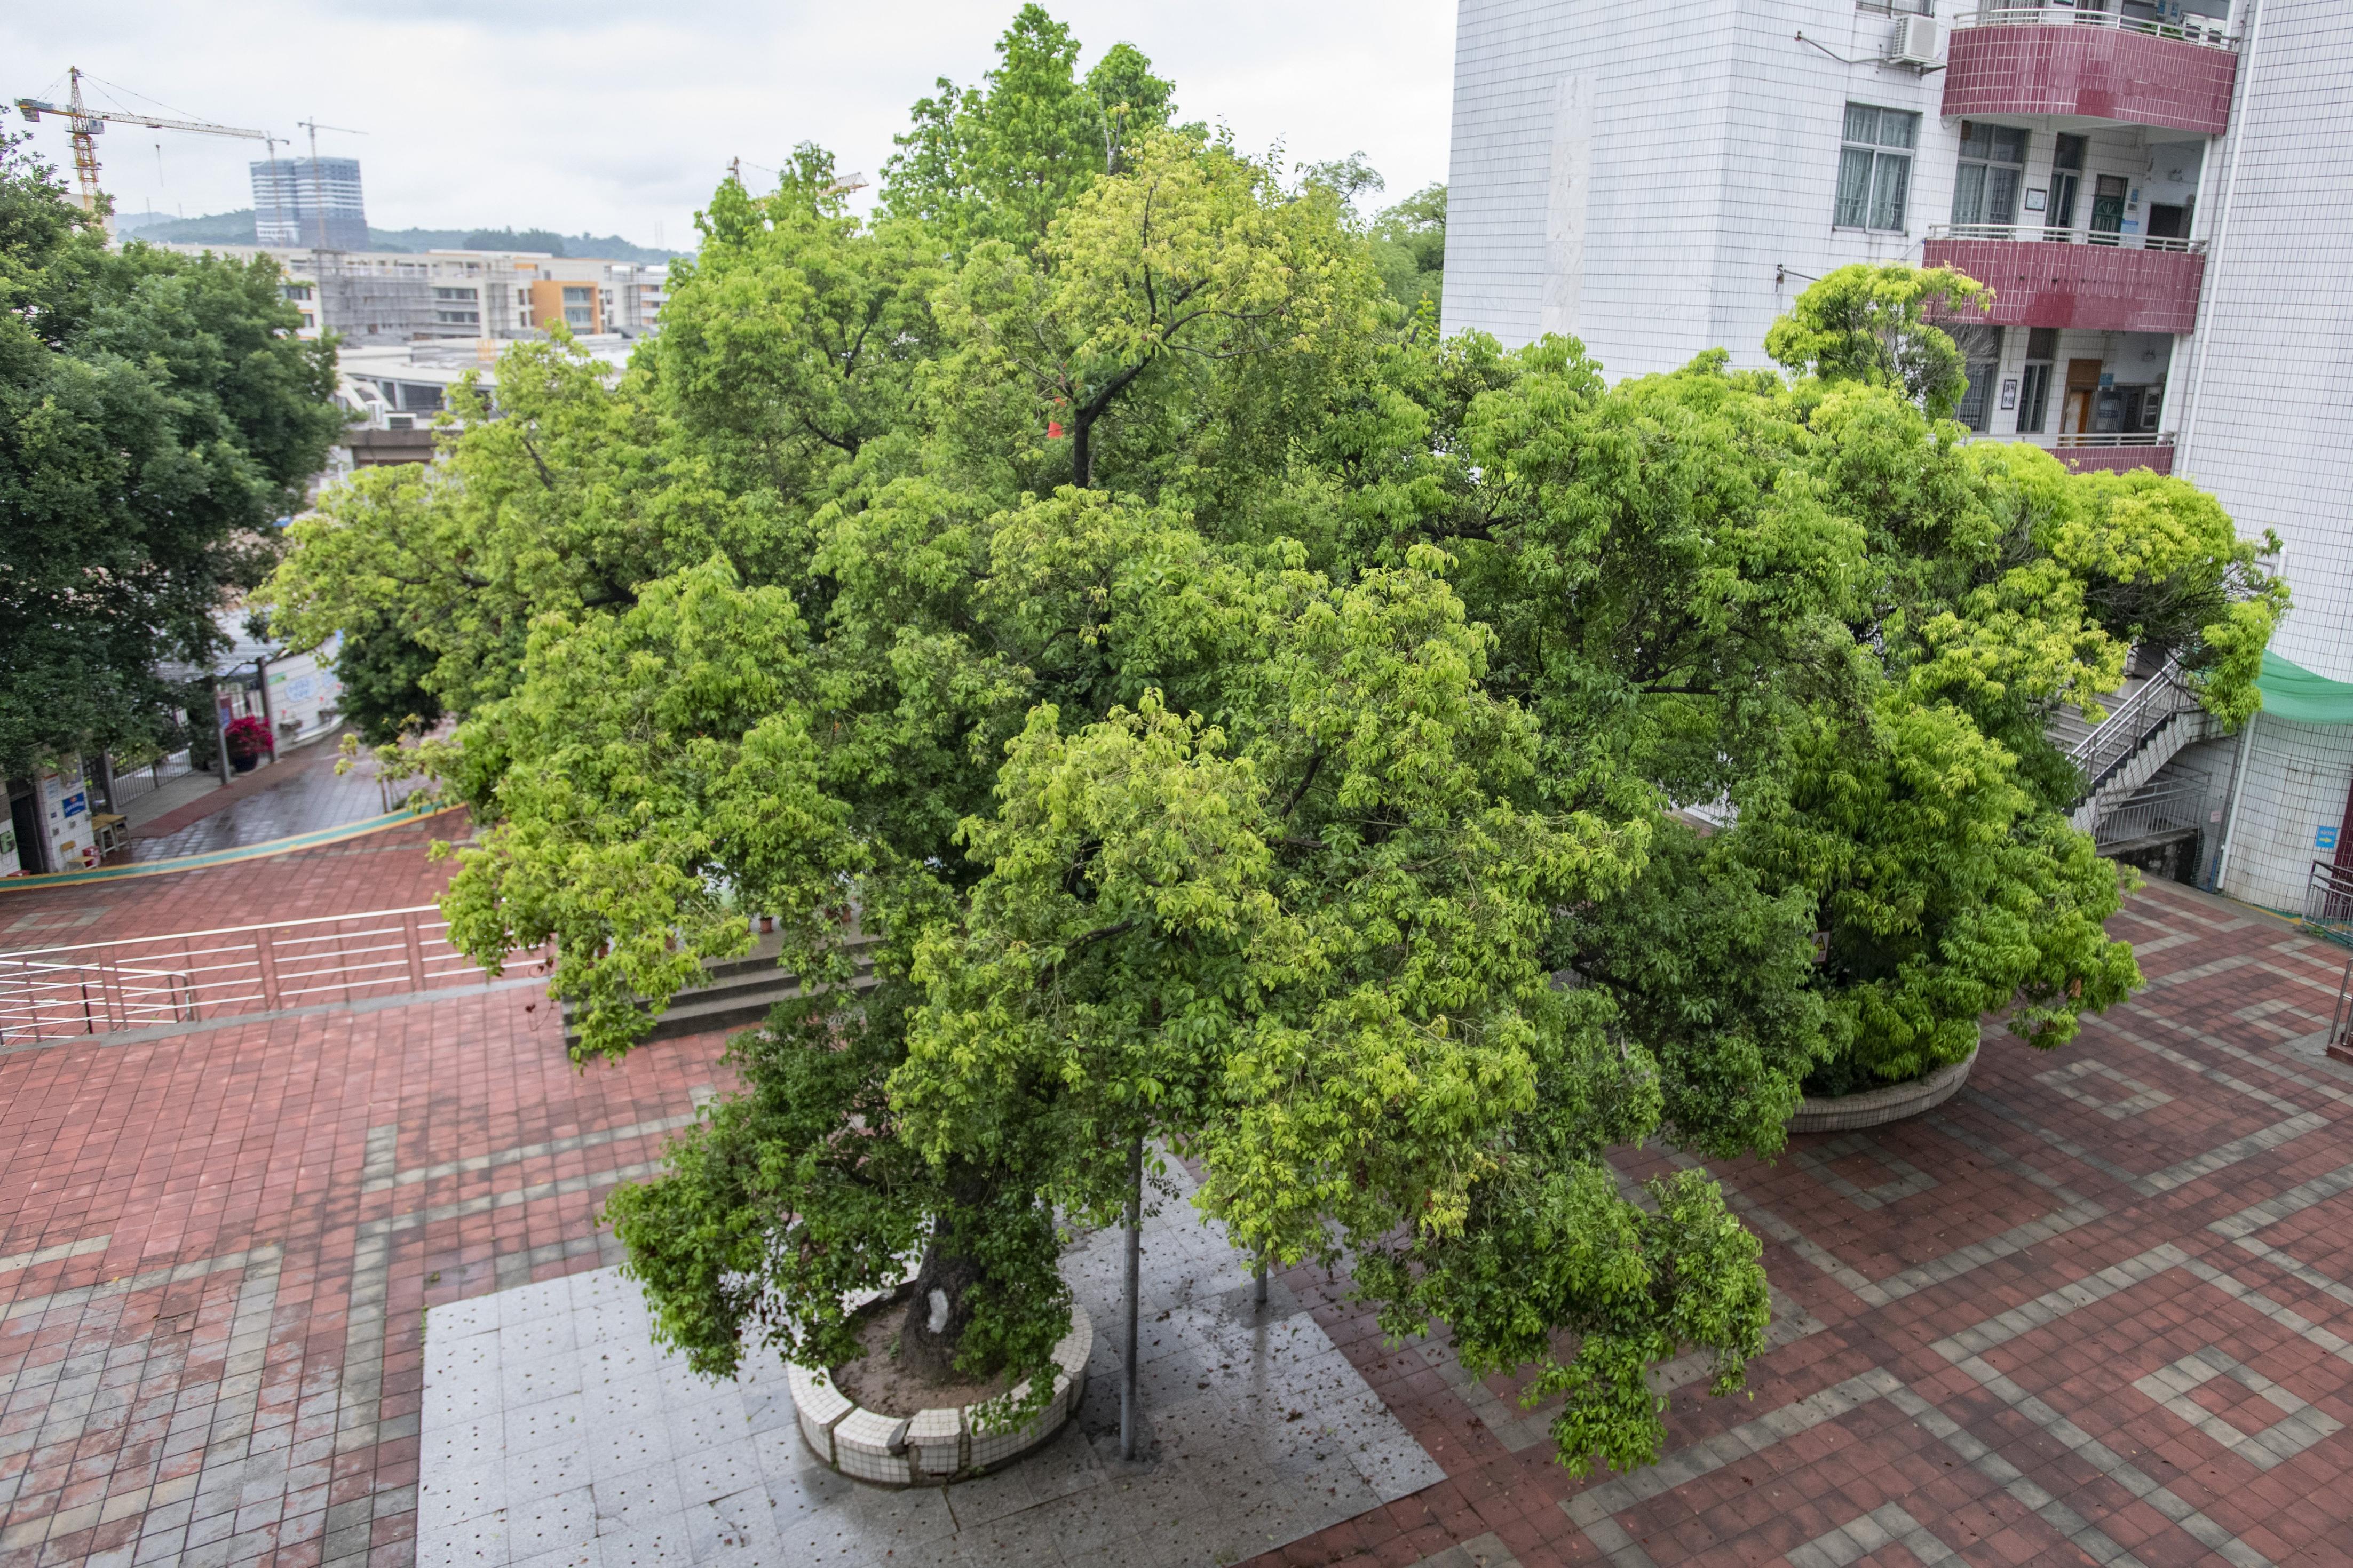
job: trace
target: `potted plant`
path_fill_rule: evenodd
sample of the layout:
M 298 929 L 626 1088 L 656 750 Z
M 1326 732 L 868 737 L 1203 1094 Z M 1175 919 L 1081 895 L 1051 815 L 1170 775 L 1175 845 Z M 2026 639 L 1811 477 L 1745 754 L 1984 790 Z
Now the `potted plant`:
M 263 753 L 274 751 L 272 740 L 266 724 L 259 718 L 246 715 L 234 721 L 225 728 L 224 742 L 231 765 L 238 773 L 249 772 L 255 767 Z

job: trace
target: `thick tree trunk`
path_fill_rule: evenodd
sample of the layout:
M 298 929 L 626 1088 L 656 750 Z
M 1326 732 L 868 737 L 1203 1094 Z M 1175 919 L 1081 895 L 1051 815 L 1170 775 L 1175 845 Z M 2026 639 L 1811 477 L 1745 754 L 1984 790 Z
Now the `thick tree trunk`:
M 981 1264 L 956 1250 L 956 1237 L 944 1221 L 928 1245 L 915 1280 L 900 1337 L 899 1359 L 905 1370 L 919 1377 L 944 1384 L 959 1376 L 954 1363 L 971 1315 L 966 1294 L 983 1278 Z

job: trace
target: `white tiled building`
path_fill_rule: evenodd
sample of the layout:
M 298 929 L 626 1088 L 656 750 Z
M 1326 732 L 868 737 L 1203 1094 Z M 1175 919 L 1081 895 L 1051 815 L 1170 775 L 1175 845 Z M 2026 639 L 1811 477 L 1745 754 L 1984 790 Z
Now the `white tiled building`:
M 1960 418 L 1988 437 L 2037 441 L 2075 468 L 2177 470 L 2214 492 L 2246 532 L 2276 528 L 2298 605 L 2274 649 L 2306 672 L 2353 683 L 2353 269 L 2343 265 L 2353 221 L 2353 8 L 2322 0 L 1785 0 L 1632 6 L 1593 0 L 1461 0 L 1457 42 L 1444 327 L 1482 329 L 1514 345 L 1550 331 L 1577 335 L 1613 377 L 1672 369 L 1709 347 L 1755 367 L 1769 324 L 1812 279 L 1852 261 L 1948 262 L 1995 288 L 1994 312 L 1957 332 L 1972 368 Z M 2213 875 L 2235 773 L 2244 773 L 2223 879 L 2228 892 L 2276 907 L 2301 907 L 2312 862 L 2353 838 L 2353 730 L 2273 716 L 2260 720 L 2246 748 L 2234 737 L 2189 745 L 2158 780 L 2198 788 L 2202 875 Z

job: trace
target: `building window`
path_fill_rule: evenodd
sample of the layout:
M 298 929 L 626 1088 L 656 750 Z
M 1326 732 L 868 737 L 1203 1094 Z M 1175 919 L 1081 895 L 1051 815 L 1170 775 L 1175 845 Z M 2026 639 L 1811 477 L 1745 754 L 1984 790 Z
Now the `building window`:
M 563 291 L 564 303 L 568 306 L 588 304 L 591 299 L 591 289 L 584 287 L 565 287 Z
M 479 312 L 474 310 L 441 310 L 436 312 L 437 321 L 442 324 L 465 325 L 478 325 L 480 321 Z
M 2049 394 L 2058 334 L 2056 328 L 2030 329 L 2026 359 L 2021 374 L 2021 389 L 2016 430 L 2021 436 L 2042 433 L 2048 411 Z
M 2010 226 L 2015 223 L 2028 136 L 2023 130 L 1964 121 L 1951 221 L 1956 225 Z
M 2087 139 L 2081 135 L 2062 133 L 2055 137 L 2052 178 L 2045 224 L 2055 234 L 2063 234 L 2073 227 Z
M 1849 102 L 1846 106 L 1834 224 L 1838 227 L 1903 230 L 1918 114 Z
M 1957 325 L 1947 329 L 1964 358 L 1968 384 L 1953 416 L 1970 431 L 1982 432 L 1988 430 L 2002 345 L 2002 329 L 1995 325 Z
M 474 303 L 477 297 L 476 292 L 472 288 L 437 286 L 434 290 L 436 300 L 469 304 Z
M 576 329 L 586 329 L 593 326 L 593 312 L 586 306 L 567 306 L 563 312 L 567 325 Z

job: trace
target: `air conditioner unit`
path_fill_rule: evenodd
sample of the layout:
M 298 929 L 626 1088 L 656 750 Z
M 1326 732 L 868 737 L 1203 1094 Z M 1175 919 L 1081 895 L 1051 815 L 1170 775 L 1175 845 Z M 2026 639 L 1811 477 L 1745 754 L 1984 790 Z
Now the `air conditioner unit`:
M 1924 68 L 1936 65 L 1940 29 L 1932 16 L 1906 16 L 1898 19 L 1889 42 L 1887 63 Z

